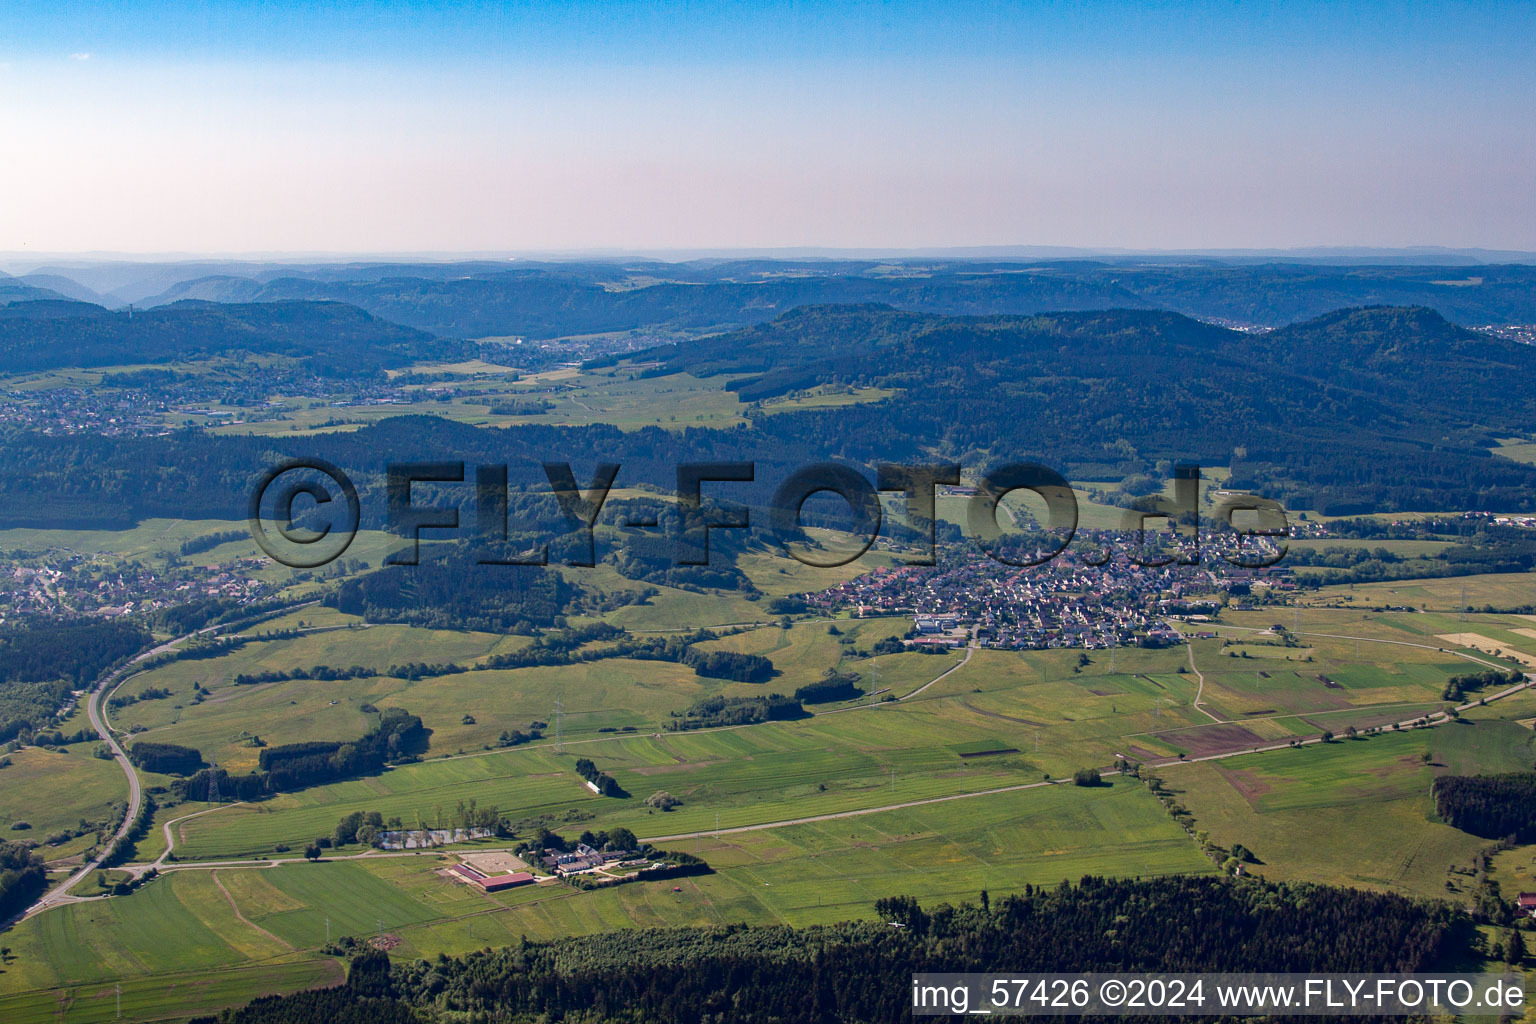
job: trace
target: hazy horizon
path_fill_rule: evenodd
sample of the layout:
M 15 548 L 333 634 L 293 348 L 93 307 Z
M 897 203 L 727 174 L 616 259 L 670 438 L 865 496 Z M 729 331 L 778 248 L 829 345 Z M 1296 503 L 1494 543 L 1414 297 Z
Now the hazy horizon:
M 1512 4 L 1409 6 L 1087 4 L 675 5 L 360 3 L 319 7 L 131 1 L 69 8 L 22 1 L 0 10 L 0 129 L 9 143 L 0 183 L 15 201 L 0 209 L 0 252 L 271 255 L 948 249 L 997 245 L 1164 251 L 1434 246 L 1536 251 L 1536 76 L 1523 43 L 1536 35 L 1536 8 Z

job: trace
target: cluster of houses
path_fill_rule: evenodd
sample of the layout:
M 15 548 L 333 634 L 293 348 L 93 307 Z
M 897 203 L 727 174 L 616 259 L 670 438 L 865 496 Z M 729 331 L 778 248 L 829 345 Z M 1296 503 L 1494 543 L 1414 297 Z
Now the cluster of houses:
M 50 435 L 96 434 L 104 436 L 118 436 L 166 432 L 165 416 L 169 406 L 154 394 L 136 389 L 123 391 L 88 388 L 45 388 L 22 388 L 0 392 L 0 424 L 34 430 Z
M 0 574 L 0 621 L 8 614 L 80 614 L 115 617 L 182 604 L 195 597 L 226 597 L 244 603 L 265 595 L 271 587 L 257 576 L 224 569 L 210 573 L 202 568 L 159 572 L 136 566 L 126 567 L 113 565 L 103 573 L 104 562 L 69 552 L 51 550 L 36 558 L 37 564 L 19 564 Z
M 1494 516 L 1493 521 L 1496 525 L 1525 528 L 1536 528 L 1536 516 L 1517 515 L 1515 516 Z
M 539 859 L 540 865 L 559 876 L 563 876 L 593 871 L 608 865 L 633 860 L 641 856 L 638 850 L 600 851 L 586 844 L 578 844 L 574 851 L 563 851 L 546 847 Z
M 1040 649 L 1070 647 L 1096 649 L 1134 644 L 1155 645 L 1180 642 L 1180 635 L 1163 623 L 1157 601 L 1179 595 L 1186 584 L 1159 571 L 1126 564 L 1095 567 L 1064 564 L 1019 569 L 985 559 L 950 566 L 879 569 L 811 596 L 808 603 L 834 611 L 848 609 L 861 616 L 911 613 L 914 628 L 907 642 L 910 647 L 961 647 L 972 638 L 981 646 L 1005 649 Z
M 806 597 L 808 604 L 834 612 L 848 610 L 859 616 L 913 615 L 913 628 L 906 641 L 908 648 L 957 647 L 971 643 L 990 648 L 1022 650 L 1060 648 L 1104 649 L 1122 646 L 1158 647 L 1183 643 L 1183 635 L 1166 621 L 1175 618 L 1199 623 L 1218 613 L 1225 601 L 1259 587 L 1292 586 L 1287 574 L 1277 570 L 1247 570 L 1223 565 L 1144 567 L 1118 557 L 1099 567 L 1067 557 L 1039 566 L 1016 568 L 985 558 L 952 561 L 935 567 L 911 566 L 878 569 Z

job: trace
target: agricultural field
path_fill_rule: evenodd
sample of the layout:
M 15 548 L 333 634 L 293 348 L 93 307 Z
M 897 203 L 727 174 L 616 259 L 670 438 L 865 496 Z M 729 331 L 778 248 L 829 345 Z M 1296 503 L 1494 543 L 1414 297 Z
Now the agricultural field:
M 855 388 L 838 385 L 818 387 L 796 395 L 761 401 L 760 406 L 764 413 L 774 413 L 880 402 L 900 393 L 893 389 L 873 387 Z
M 16 528 L 0 530 L 0 549 L 34 551 L 57 549 L 87 554 L 106 553 L 125 559 L 153 560 L 177 553 L 181 544 L 199 537 L 245 528 L 245 523 L 232 521 L 152 518 L 144 520 L 132 528 L 119 530 Z M 256 550 L 253 542 L 247 546 L 253 556 Z
M 782 675 L 766 685 L 701 679 L 680 665 L 619 659 L 556 667 L 476 672 L 411 681 L 384 677 L 323 683 L 303 680 L 236 688 L 209 675 L 224 659 L 180 663 L 204 672 L 211 695 L 198 705 L 175 708 L 176 698 L 135 704 L 118 716 L 141 715 L 146 738 L 199 745 L 232 769 L 254 765 L 256 750 L 241 736 L 263 722 L 268 743 L 359 735 L 373 720 L 362 704 L 405 706 L 433 729 L 428 761 L 394 768 L 379 777 L 325 786 L 203 816 L 185 824 L 187 857 L 253 856 L 327 832 L 339 816 L 357 809 L 428 820 L 464 792 L 514 818 L 590 814 L 595 827 L 624 824 L 644 835 L 709 827 L 717 816 L 730 827 L 797 817 L 804 807 L 839 811 L 1029 782 L 1115 761 L 1208 756 L 1414 718 L 1443 706 L 1439 695 L 1450 675 L 1480 669 L 1477 662 L 1425 644 L 1308 636 L 1305 647 L 1282 647 L 1256 625 L 1223 627 L 1233 636 L 1166 650 L 1004 652 L 984 650 L 853 658 L 844 653 L 899 630 L 900 620 L 807 620 L 748 629 L 705 646 L 771 656 Z M 748 695 L 802 685 L 835 664 L 906 699 L 867 706 L 823 704 L 807 719 L 689 733 L 665 732 L 672 715 L 706 694 Z M 588 756 L 638 799 L 665 788 L 685 801 L 663 827 L 638 802 L 597 798 L 580 785 L 571 768 L 576 756 Z M 1309 608 L 1300 624 L 1386 638 L 1404 635 L 1389 616 Z M 563 701 L 564 754 L 556 751 L 552 729 L 541 742 L 504 750 L 484 750 L 501 731 L 552 719 L 555 700 Z M 966 761 L 949 748 L 981 736 L 1017 753 Z M 310 634 L 303 641 L 354 643 L 373 629 Z M 496 638 L 460 634 L 467 651 Z M 230 657 L 255 657 L 253 645 Z
M 1536 464 L 1536 441 L 1523 438 L 1500 439 L 1499 446 L 1489 449 L 1491 453 L 1520 462 L 1530 464 Z
M 796 688 L 820 679 L 827 668 L 858 672 L 861 676 L 860 687 L 871 691 L 884 661 L 887 672 L 880 680 L 880 688 L 894 685 L 903 677 L 890 675 L 908 665 L 925 670 L 933 669 L 928 678 L 937 672 L 943 661 L 918 654 L 887 655 L 883 659 L 875 657 L 853 658 L 850 653 L 857 648 L 866 652 L 878 640 L 901 635 L 911 626 L 908 618 L 885 618 L 830 622 L 818 619 L 802 620 L 785 629 L 778 624 L 736 633 L 698 646 L 703 651 L 720 650 L 764 656 L 773 661 L 777 674 L 766 686 L 790 694 Z M 724 691 L 731 695 L 744 696 L 761 691 L 762 687 L 755 684 L 735 684 Z
M 1472 888 L 1474 879 L 1461 872 L 1489 842 L 1435 821 L 1429 785 L 1438 773 L 1470 774 L 1529 770 L 1536 752 L 1536 732 L 1512 719 L 1531 715 L 1536 699 L 1523 695 L 1499 705 L 1470 710 L 1454 723 L 1194 764 L 1170 765 L 1158 771 L 1175 798 L 1192 813 L 1197 827 L 1219 845 L 1243 844 L 1259 858 L 1251 870 L 1270 878 L 1312 880 L 1452 899 Z
M 1425 611 L 1458 612 L 1468 607 L 1522 608 L 1536 604 L 1536 577 L 1521 572 L 1330 586 L 1319 589 L 1312 602 L 1349 602 L 1355 605 L 1398 605 L 1411 606 Z
M 433 676 L 233 683 L 237 675 L 424 662 L 470 666 L 529 644 L 530 638 L 372 623 L 314 604 L 250 628 L 245 646 L 217 657 L 179 659 L 131 676 L 112 695 L 150 697 L 109 712 L 124 738 L 189 744 L 232 773 L 255 769 L 262 744 L 359 737 L 392 705 L 419 715 L 431 734 L 423 759 L 367 776 L 241 804 L 174 804 L 165 777 L 145 777 L 162 799 L 135 859 L 167 869 L 136 894 L 58 907 L 22 924 L 7 938 L 17 957 L 0 975 L 0 1015 L 7 1019 L 108 1019 L 121 981 L 125 1005 L 146 1019 L 332 980 L 338 966 L 320 950 L 330 935 L 393 935 L 393 956 L 450 954 L 516 940 L 636 926 L 778 921 L 798 925 L 866 916 L 884 894 L 953 901 L 1081 876 L 1215 871 L 1213 863 L 1137 779 L 1109 776 L 1101 788 L 1065 784 L 1075 770 L 1131 759 L 1158 774 L 1213 842 L 1254 850 L 1256 873 L 1459 898 L 1468 880 L 1455 871 L 1487 844 L 1433 821 L 1426 794 L 1434 774 L 1530 766 L 1536 695 L 1521 694 L 1432 729 L 1390 729 L 1439 709 L 1450 676 L 1536 662 L 1536 619 L 1513 614 L 1399 610 L 1416 603 L 1357 588 L 1325 588 L 1305 606 L 1242 611 L 1225 607 L 1214 623 L 1182 624 L 1192 642 L 1174 648 L 868 654 L 875 642 L 906 633 L 911 619 L 773 614 L 771 599 L 822 588 L 893 560 L 878 549 L 854 565 L 819 570 L 759 549 L 739 559 L 764 599 L 670 588 L 596 617 L 642 635 L 714 627 L 723 634 L 700 649 L 768 656 L 777 672 L 766 684 L 704 678 L 679 663 L 623 659 Z M 705 857 L 714 875 L 586 892 L 552 883 L 486 896 L 437 876 L 453 850 L 387 855 L 356 845 L 329 850 L 321 864 L 302 863 L 302 849 L 352 811 L 376 811 L 409 827 L 441 824 L 468 798 L 505 816 L 520 835 L 542 825 L 568 833 L 625 826 L 645 840 Z M 832 668 L 859 674 L 863 700 L 812 705 L 803 719 L 672 732 L 676 717 L 701 697 L 791 693 Z M 0 826 L 9 775 L 45 755 L 91 777 L 53 774 L 24 788 L 56 784 L 61 808 L 122 798 L 120 770 L 78 745 L 67 755 L 25 750 L 0 775 Z M 91 537 L 128 557 L 164 557 L 194 533 L 169 525 Z M 644 586 L 605 566 L 559 570 L 581 585 L 608 592 Z M 596 796 L 574 771 L 583 756 L 614 778 L 628 798 Z M 547 722 L 544 739 L 502 749 L 499 735 Z M 1317 744 L 1324 729 L 1343 737 L 1349 727 L 1386 733 Z M 663 790 L 682 802 L 666 813 L 643 802 Z M 1490 592 L 1490 577 L 1448 582 Z M 477 840 L 461 849 L 489 849 L 508 840 Z M 196 557 L 234 554 L 240 540 Z M 206 986 L 176 998 L 193 975 Z M 146 981 L 167 978 L 163 999 Z
M 681 746 L 741 730 L 683 736 L 664 732 L 673 716 L 703 696 L 791 692 L 833 666 L 860 674 L 862 687 L 907 700 L 865 708 L 844 704 L 813 706 L 814 718 L 751 727 L 754 772 L 778 757 L 805 759 L 807 750 L 839 750 L 841 763 L 804 762 L 834 794 L 850 780 L 898 767 L 896 786 L 931 795 L 1008 784 L 1030 772 L 1064 776 L 1085 765 L 1231 752 L 1333 731 L 1410 719 L 1438 708 L 1447 677 L 1510 661 L 1434 637 L 1444 628 L 1536 652 L 1536 636 L 1523 636 L 1511 617 L 1474 616 L 1463 622 L 1435 615 L 1309 608 L 1290 613 L 1291 641 L 1269 629 L 1276 612 L 1228 612 L 1215 638 L 1168 650 L 1000 652 L 986 650 L 856 657 L 849 653 L 905 629 L 904 619 L 810 619 L 748 628 L 702 646 L 771 657 L 780 675 L 765 685 L 704 679 L 679 664 L 622 659 L 516 670 L 478 671 L 414 680 L 389 677 L 234 685 L 233 676 L 326 664 L 384 666 L 409 660 L 468 664 L 528 642 L 523 638 L 357 623 L 320 608 L 316 630 L 295 638 L 256 640 L 223 657 L 177 661 L 133 677 L 117 692 L 125 697 L 159 688 L 172 694 L 115 710 L 113 724 L 148 739 L 192 745 L 231 771 L 254 769 L 261 742 L 275 743 L 358 737 L 377 720 L 373 708 L 399 706 L 421 716 L 431 735 L 428 764 L 398 767 L 382 777 L 277 798 L 259 807 L 268 838 L 214 838 L 244 815 L 225 811 L 189 824 L 189 856 L 245 856 L 324 833 L 353 804 L 357 787 L 390 800 L 388 814 L 429 816 L 438 802 L 431 777 L 440 758 L 471 754 L 453 764 L 482 766 L 453 779 L 511 815 L 530 816 L 595 803 L 579 785 L 560 796 L 527 791 L 517 780 L 570 771 L 551 760 L 552 728 L 542 744 L 492 751 L 501 732 L 552 720 L 555 701 L 563 703 L 562 737 L 640 797 L 664 786 L 646 779 L 675 771 L 709 780 L 686 815 L 720 813 L 738 825 L 776 819 L 765 804 L 745 818 L 726 758 L 678 751 Z M 1021 752 L 1011 773 L 998 762 L 960 764 L 926 755 L 939 744 L 966 742 L 982 734 Z M 603 806 L 600 820 L 643 828 L 645 823 Z M 785 781 L 768 772 L 759 788 L 769 791 Z M 299 813 L 307 804 L 328 807 L 323 814 Z
M 657 726 L 708 691 L 692 670 L 672 663 L 615 659 L 574 665 L 473 672 L 414 680 L 383 676 L 321 682 L 298 680 L 241 686 L 215 680 L 204 684 L 212 695 L 195 705 L 181 702 L 192 680 L 174 697 L 135 704 L 114 716 L 115 723 L 143 726 L 142 738 L 199 747 L 232 772 L 254 768 L 260 750 L 249 738 L 256 735 L 268 743 L 360 737 L 376 723 L 379 714 L 366 708 L 402 707 L 420 716 L 431 733 L 431 751 L 447 754 L 494 744 L 503 731 L 526 729 L 531 721 L 551 719 L 556 700 L 564 700 L 566 735 L 577 736 L 625 726 Z M 135 683 L 138 687 L 165 686 L 158 671 Z M 166 667 L 182 667 L 209 669 L 215 662 L 188 662 Z
M 126 1005 L 139 1006 L 140 1019 L 182 1012 L 178 971 L 231 980 L 229 995 L 213 983 L 196 1006 L 218 1006 L 221 998 L 247 998 L 261 986 L 299 987 L 304 967 L 317 979 L 336 976 L 334 963 L 320 952 L 327 934 L 367 937 L 381 932 L 397 938 L 396 956 L 430 956 L 513 942 L 519 934 L 542 938 L 622 927 L 744 922 L 806 924 L 868 916 L 880 896 L 909 893 L 927 901 L 974 899 L 980 890 L 1007 891 L 1027 883 L 1045 885 L 1091 873 L 1151 875 L 1215 870 L 1139 783 L 1120 781 L 1095 789 L 1054 786 L 751 832 L 705 835 L 671 844 L 707 858 L 717 872 L 672 884 L 643 883 L 586 893 L 555 883 L 486 896 L 434 873 L 451 859 L 435 854 L 249 868 L 172 870 L 131 896 L 64 907 L 22 924 L 10 937 L 16 960 L 0 978 L 0 1007 L 9 1023 L 49 1019 L 65 989 L 85 1006 L 100 1006 L 100 985 L 122 978 Z M 133 980 L 151 973 L 172 975 L 159 1002 Z

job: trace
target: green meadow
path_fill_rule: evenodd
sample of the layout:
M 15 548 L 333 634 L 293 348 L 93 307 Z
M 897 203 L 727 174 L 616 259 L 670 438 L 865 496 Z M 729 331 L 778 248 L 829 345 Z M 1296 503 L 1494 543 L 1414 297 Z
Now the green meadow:
M 542 938 L 624 927 L 745 922 L 806 924 L 869 916 L 880 896 L 912 893 L 927 902 L 973 900 L 983 888 L 997 894 L 1088 874 L 1149 875 L 1214 870 L 1189 838 L 1140 785 L 1124 780 L 1094 790 L 1062 785 L 759 831 L 703 837 L 673 845 L 699 852 L 717 872 L 673 883 L 644 883 L 587 893 L 554 883 L 487 896 L 436 875 L 451 858 L 436 854 L 262 867 L 171 871 L 128 897 L 70 905 L 29 920 L 8 936 L 16 957 L 0 981 L 0 1009 L 9 1023 L 57 1019 L 61 999 L 98 1014 L 99 993 L 122 978 L 125 1005 L 145 1021 L 335 978 L 336 966 L 319 951 L 327 935 L 369 936 L 381 931 L 399 937 L 396 956 L 431 956 L 514 942 L 519 935 Z M 162 1000 L 136 980 L 161 975 Z M 186 989 L 191 971 L 210 984 L 193 996 Z M 64 1019 L 111 1019 L 85 1014 Z
M 1490 842 L 1436 822 L 1429 788 L 1437 773 L 1471 774 L 1529 770 L 1536 752 L 1536 732 L 1512 719 L 1536 713 L 1536 699 L 1522 695 L 1509 701 L 1469 711 L 1457 722 L 1195 764 L 1169 765 L 1157 773 L 1213 841 L 1226 847 L 1240 842 L 1259 858 L 1251 870 L 1270 878 L 1303 879 L 1403 892 L 1427 897 L 1454 898 L 1471 888 L 1471 879 L 1448 869 L 1467 866 Z
M 1424 638 L 1449 627 L 1536 651 L 1509 616 L 1446 616 L 1325 608 L 1224 614 L 1218 637 L 1167 650 L 912 653 L 871 657 L 853 654 L 905 629 L 906 619 L 800 619 L 737 629 L 704 647 L 766 655 L 779 671 L 766 685 L 703 679 L 679 664 L 621 659 L 513 670 L 478 671 L 414 680 L 383 676 L 333 681 L 297 680 L 238 686 L 235 675 L 327 664 L 384 666 L 409 661 L 473 663 L 528 642 L 523 638 L 358 623 L 319 608 L 313 621 L 324 628 L 292 638 L 258 639 L 223 657 L 174 662 L 131 678 L 121 693 L 167 688 L 172 696 L 133 704 L 114 713 L 114 725 L 149 739 L 193 745 L 233 772 L 254 768 L 261 743 L 349 738 L 370 729 L 379 707 L 399 706 L 421 716 L 431 733 L 426 762 L 215 813 L 184 823 L 186 858 L 261 856 L 329 832 L 337 817 L 359 808 L 426 822 L 468 795 L 517 819 L 578 814 L 601 826 L 624 824 L 645 835 L 739 826 L 1020 784 L 1112 762 L 1229 753 L 1301 737 L 1408 720 L 1438 708 L 1446 678 L 1481 666 Z M 668 732 L 675 715 L 703 696 L 791 692 L 833 666 L 860 674 L 862 687 L 909 699 L 816 705 L 803 720 L 691 733 Z M 598 798 L 581 786 L 572 769 L 576 756 L 589 756 L 635 797 L 628 801 Z M 536 720 L 551 723 L 543 742 L 495 750 L 498 735 Z M 1017 754 L 967 760 L 949 748 L 978 738 L 994 739 Z M 662 788 L 685 800 L 664 824 L 651 819 L 642 799 Z M 1291 647 L 1269 628 L 1278 616 L 1299 637 Z M 553 723 L 557 700 L 565 753 L 556 753 Z
M 638 634 L 718 628 L 704 649 L 766 655 L 777 671 L 766 684 L 705 679 L 682 665 L 629 659 L 407 679 L 393 675 L 235 685 L 235 677 L 300 669 L 449 662 L 468 667 L 531 643 L 530 638 L 370 623 L 315 605 L 252 627 L 245 646 L 219 657 L 176 660 L 128 678 L 118 696 L 170 691 L 110 713 L 124 737 L 188 744 L 233 773 L 255 768 L 262 745 L 363 735 L 391 705 L 419 714 L 431 735 L 422 761 L 245 805 L 171 804 L 165 792 L 136 856 L 143 863 L 165 854 L 164 825 L 174 832 L 170 870 L 135 894 L 58 907 L 20 925 L 6 939 L 17 956 L 0 974 L 0 1020 L 110 1020 L 122 984 L 125 1015 L 173 1017 L 335 979 L 338 966 L 319 951 L 327 935 L 392 933 L 397 956 L 431 956 L 540 937 L 636 926 L 755 922 L 806 924 L 865 916 L 884 894 L 956 901 L 1089 874 L 1142 875 L 1216 869 L 1139 781 L 1114 777 L 1097 789 L 1045 781 L 1121 759 L 1149 762 L 1213 842 L 1248 846 L 1257 872 L 1459 899 L 1467 878 L 1453 871 L 1487 844 L 1433 821 L 1427 788 L 1436 774 L 1530 767 L 1536 696 L 1525 693 L 1432 729 L 1392 732 L 1389 725 L 1437 710 L 1448 677 L 1536 656 L 1536 618 L 1463 612 L 1441 600 L 1466 585 L 1469 604 L 1509 605 L 1523 577 L 1416 582 L 1413 596 L 1373 588 L 1323 588 L 1303 606 L 1222 612 L 1217 623 L 1181 627 L 1218 634 L 1166 650 L 905 653 L 869 656 L 875 642 L 905 633 L 910 619 L 773 615 L 770 599 L 824 588 L 891 559 L 877 552 L 851 566 L 819 570 L 761 549 L 739 561 L 765 598 L 670 589 L 600 615 Z M 523 835 L 540 824 L 570 833 L 616 827 L 707 858 L 714 875 L 592 892 L 545 884 L 488 896 L 439 877 L 453 851 L 358 857 L 360 846 L 328 851 L 329 861 L 266 866 L 268 857 L 293 858 L 351 811 L 378 811 L 411 827 L 442 822 L 467 799 L 501 811 Z M 82 745 L 62 755 L 26 748 L 0 774 L 0 828 L 26 813 L 37 833 L 101 813 L 124 793 L 120 770 Z M 854 672 L 874 697 L 815 706 L 799 720 L 679 732 L 668 727 L 700 697 L 791 693 L 831 668 Z M 119 558 L 161 558 L 211 526 L 164 523 L 73 538 Z M 573 770 L 582 756 L 614 776 L 629 798 L 597 797 Z M 1249 750 L 1350 728 L 1389 727 L 1383 735 L 1248 754 Z M 594 590 L 639 590 L 604 565 L 559 571 Z M 500 733 L 546 721 L 544 740 L 499 749 Z M 682 801 L 665 814 L 643 803 L 660 790 Z M 237 540 L 199 556 L 225 560 L 245 550 Z M 15 542 L 61 543 L 41 530 Z M 639 383 L 610 380 L 611 399 Z M 1424 603 L 1433 611 L 1375 610 Z M 236 860 L 215 870 L 186 865 Z
M 0 769 L 0 837 L 7 839 L 27 838 L 41 842 L 52 832 L 78 826 L 81 820 L 98 821 L 107 818 L 114 804 L 121 804 L 128 798 L 123 772 L 114 761 L 99 759 L 92 755 L 95 743 L 83 743 L 53 751 L 28 746 L 6 756 L 10 766 Z M 25 831 L 14 829 L 19 821 L 31 826 Z M 46 856 L 57 856 L 47 847 L 43 847 Z

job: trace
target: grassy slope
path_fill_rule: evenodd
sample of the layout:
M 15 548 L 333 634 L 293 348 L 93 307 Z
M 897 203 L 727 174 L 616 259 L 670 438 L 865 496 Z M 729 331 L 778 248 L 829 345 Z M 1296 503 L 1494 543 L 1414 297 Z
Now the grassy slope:
M 51 831 L 77 826 L 81 818 L 94 821 L 106 818 L 111 804 L 126 799 L 126 785 L 122 771 L 114 762 L 92 757 L 93 743 L 71 745 L 66 754 L 29 746 L 9 755 L 11 766 L 0 770 L 0 837 L 7 839 L 30 839 L 41 843 Z M 27 832 L 12 831 L 11 826 L 18 821 L 26 821 L 33 827 Z M 48 848 L 43 848 L 44 856 L 55 856 Z

